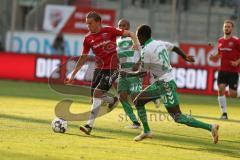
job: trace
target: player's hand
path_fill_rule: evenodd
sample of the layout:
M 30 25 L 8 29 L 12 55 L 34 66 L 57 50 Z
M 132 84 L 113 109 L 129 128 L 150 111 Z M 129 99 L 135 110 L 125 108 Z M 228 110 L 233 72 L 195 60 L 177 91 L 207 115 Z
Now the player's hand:
M 71 84 L 73 82 L 74 78 L 74 76 L 69 77 L 71 78 L 67 78 L 64 80 L 64 84 Z
M 127 77 L 128 75 L 129 74 L 125 71 L 120 71 L 119 74 L 120 77 L 123 78 Z
M 210 55 L 209 59 L 214 62 L 216 62 L 219 58 L 219 56 L 217 55 Z
M 186 56 L 185 60 L 188 62 L 193 63 L 195 62 L 194 56 Z
M 139 52 L 141 48 L 140 44 L 133 44 L 132 49 L 135 50 L 139 50 Z
M 239 65 L 238 61 L 230 61 L 230 63 L 233 67 L 237 67 Z
M 147 73 L 146 71 L 140 71 L 138 74 L 139 77 L 145 77 Z

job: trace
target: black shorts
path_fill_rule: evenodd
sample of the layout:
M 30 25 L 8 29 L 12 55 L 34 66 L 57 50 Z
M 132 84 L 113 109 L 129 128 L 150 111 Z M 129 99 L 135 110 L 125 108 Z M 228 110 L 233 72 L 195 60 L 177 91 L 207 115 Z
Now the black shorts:
M 222 84 L 226 84 L 227 87 L 228 85 L 230 89 L 237 90 L 239 77 L 238 73 L 230 72 L 219 71 L 218 74 L 217 83 L 219 84 L 217 85 Z
M 92 82 L 91 87 L 91 96 L 93 96 L 94 89 L 96 88 L 104 91 L 108 91 L 111 87 L 113 82 L 117 79 L 118 75 L 118 71 L 116 70 L 102 69 L 104 70 L 99 69 L 95 69 Z

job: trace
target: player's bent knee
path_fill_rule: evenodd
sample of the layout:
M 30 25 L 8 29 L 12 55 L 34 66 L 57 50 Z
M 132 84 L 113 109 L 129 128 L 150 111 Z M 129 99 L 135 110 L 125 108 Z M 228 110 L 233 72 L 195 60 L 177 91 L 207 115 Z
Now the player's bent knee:
M 226 95 L 225 94 L 225 89 L 219 89 L 218 94 L 220 96 Z
M 147 103 L 143 100 L 139 99 L 140 100 L 136 100 L 135 99 L 134 104 L 136 107 L 141 106 L 143 106 Z
M 120 93 L 119 96 L 119 100 L 122 102 L 128 101 L 128 94 L 126 93 Z
M 103 91 L 99 89 L 95 89 L 93 95 L 93 97 L 97 98 L 101 98 L 104 92 Z
M 175 122 L 180 123 L 179 120 L 180 119 L 182 114 L 180 109 L 179 105 L 177 105 L 172 107 L 166 108 L 169 114 L 173 119 Z
M 181 113 L 169 113 L 170 115 L 176 123 L 179 123 L 179 121 Z

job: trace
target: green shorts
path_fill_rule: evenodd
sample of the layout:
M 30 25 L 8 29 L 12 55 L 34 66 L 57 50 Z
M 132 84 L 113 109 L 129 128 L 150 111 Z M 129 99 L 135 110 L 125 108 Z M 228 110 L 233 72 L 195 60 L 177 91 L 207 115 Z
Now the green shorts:
M 138 77 L 129 77 L 125 78 L 119 78 L 117 90 L 118 90 L 118 93 L 125 92 L 127 92 L 129 94 L 137 94 L 141 92 L 142 90 L 142 82 L 140 78 Z
M 149 98 L 156 99 L 161 98 L 166 108 L 167 107 L 173 107 L 177 105 L 179 105 L 179 101 L 178 96 L 176 91 L 177 87 L 175 82 L 176 81 L 172 80 L 168 82 L 160 81 L 158 81 L 156 82 L 144 89 L 144 96 L 151 97 Z

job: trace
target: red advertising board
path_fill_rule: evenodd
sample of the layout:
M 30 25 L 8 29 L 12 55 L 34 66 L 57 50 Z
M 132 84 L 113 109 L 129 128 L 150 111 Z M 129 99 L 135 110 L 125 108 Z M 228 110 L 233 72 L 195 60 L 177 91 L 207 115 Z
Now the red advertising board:
M 34 77 L 33 77 L 35 70 L 35 55 L 32 55 L 24 56 L 20 54 L 13 53 L 9 54 L 4 53 L 0 53 L 0 78 L 3 79 L 7 79 L 26 80 L 34 80 Z
M 65 56 L 51 56 L 35 54 L 24 54 L 0 52 L 0 79 L 23 80 L 28 81 L 45 82 L 49 81 L 59 83 L 63 83 L 64 80 L 73 69 L 76 63 L 77 57 L 69 58 Z M 75 82 L 79 84 L 88 85 L 91 83 L 91 75 L 85 73 L 86 72 L 94 62 L 93 63 L 91 58 L 89 61 L 79 72 L 76 76 Z
M 190 55 L 194 56 L 196 62 L 192 64 L 188 63 L 182 59 L 179 55 L 173 64 L 183 64 L 187 67 L 188 66 L 205 67 L 218 68 L 220 65 L 220 60 L 216 62 L 210 61 L 209 58 L 210 55 L 215 53 L 217 50 L 212 46 L 210 46 L 206 44 L 198 44 L 184 43 L 180 43 L 179 47 L 188 55 Z
M 0 52 L 0 79 L 7 79 L 22 80 L 42 82 L 47 82 L 50 80 L 52 81 L 50 82 L 63 83 L 64 79 L 69 75 L 76 63 L 77 57 L 70 58 L 65 56 L 51 56 L 36 54 L 24 54 L 10 53 Z M 196 59 L 196 64 L 189 64 L 183 61 L 179 58 L 173 65 L 173 71 L 178 88 L 180 92 L 199 94 L 216 94 L 217 86 L 216 77 L 217 79 L 217 71 L 218 67 L 213 67 L 211 63 L 209 63 L 207 58 L 206 58 L 209 53 L 208 46 L 201 45 L 183 44 L 182 49 L 188 54 L 194 55 Z M 93 59 L 89 59 L 87 63 L 78 73 L 75 80 L 76 84 L 90 85 L 93 74 L 94 64 Z
M 187 67 L 183 65 L 174 65 L 173 73 L 174 73 L 176 83 L 178 87 L 178 91 L 186 93 L 203 94 L 211 95 L 212 94 L 216 94 L 217 88 L 217 70 L 216 68 L 204 67 L 193 67 L 195 66 L 188 67 L 190 66 Z
M 114 26 L 115 20 L 115 11 L 113 10 L 100 9 L 86 8 L 76 7 L 75 11 L 74 11 L 69 19 L 66 23 L 64 27 L 62 28 L 62 32 L 67 33 L 87 33 L 88 31 L 87 26 L 85 23 L 86 19 L 85 18 L 87 13 L 94 10 L 95 11 L 100 14 L 100 15 L 102 19 L 102 24 L 108 26 Z
M 102 25 L 105 26 L 114 26 L 115 24 L 115 10 L 107 9 L 90 8 L 86 8 L 81 6 L 75 6 L 55 5 L 50 4 L 46 6 L 45 11 L 43 27 L 43 29 L 47 31 L 51 31 L 57 33 L 61 32 L 68 33 L 74 33 L 84 34 L 88 32 L 87 26 L 85 22 L 86 20 L 86 16 L 88 12 L 93 11 L 97 12 L 101 17 L 102 19 Z
M 195 59 L 195 63 L 191 64 L 185 61 L 180 57 L 178 55 L 177 59 L 173 65 L 175 67 L 176 71 L 176 81 L 178 85 L 179 91 L 184 92 L 190 93 L 209 94 L 217 94 L 217 80 L 216 82 L 217 76 L 217 71 L 220 65 L 220 60 L 215 62 L 209 60 L 209 56 L 217 51 L 212 45 L 204 44 L 203 44 L 202 44 L 181 43 L 180 48 L 188 55 L 192 55 Z M 182 80 L 184 79 L 185 81 Z

